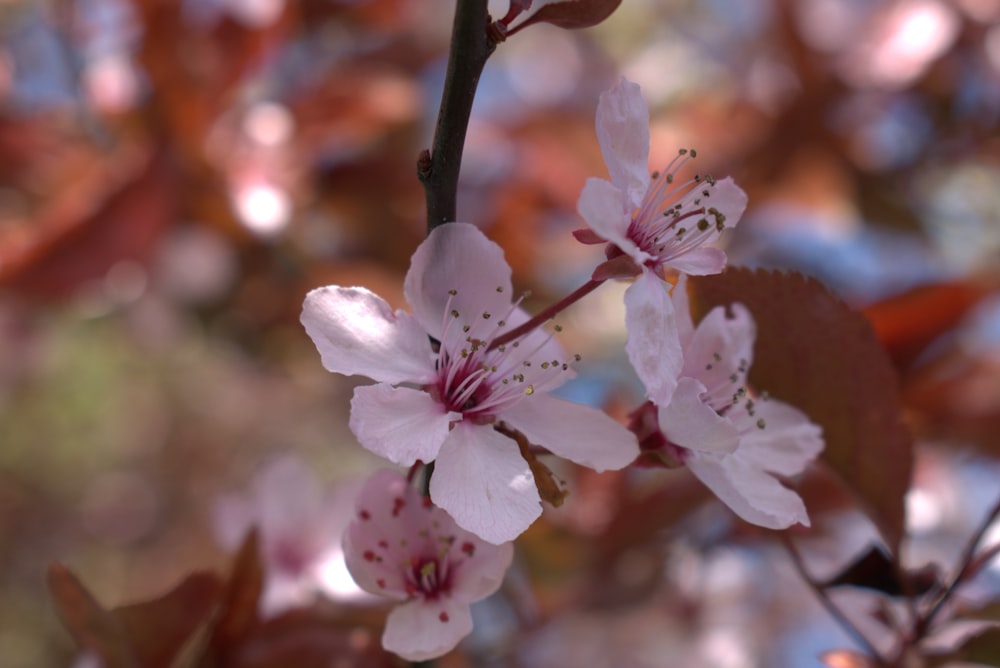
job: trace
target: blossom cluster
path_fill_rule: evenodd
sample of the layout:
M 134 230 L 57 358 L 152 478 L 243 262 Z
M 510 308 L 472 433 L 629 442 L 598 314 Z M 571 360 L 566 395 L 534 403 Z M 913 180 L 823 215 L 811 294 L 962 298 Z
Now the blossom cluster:
M 755 335 L 754 317 L 740 303 L 712 310 L 695 326 L 687 302 L 686 276 L 719 273 L 727 264 L 724 252 L 709 245 L 739 221 L 748 200 L 732 179 L 680 175 L 697 152 L 684 149 L 663 171 L 649 174 L 649 111 L 637 85 L 624 79 L 600 97 L 596 119 L 597 136 L 611 179 L 588 179 L 577 206 L 588 227 L 573 233 L 583 243 L 604 244 L 605 258 L 592 272 L 591 288 L 609 279 L 634 279 L 625 293 L 626 354 L 647 395 L 627 428 L 597 408 L 570 402 L 549 393 L 574 376 L 574 362 L 544 325 L 551 312 L 532 318 L 513 294 L 511 271 L 500 248 L 471 223 L 454 222 L 435 228 L 414 253 L 403 287 L 410 310 L 393 310 L 385 300 L 363 287 L 330 286 L 311 291 L 305 301 L 301 322 L 319 350 L 324 367 L 334 373 L 365 376 L 377 382 L 354 389 L 349 426 L 363 447 L 411 471 L 411 477 L 381 470 L 366 483 L 343 545 L 347 566 L 362 589 L 402 602 L 389 618 L 382 644 L 403 656 L 417 661 L 449 651 L 471 628 L 468 604 L 496 590 L 511 559 L 511 544 L 543 511 L 529 452 L 542 451 L 602 472 L 637 465 L 685 466 L 745 521 L 774 529 L 810 522 L 801 498 L 776 477 L 798 475 L 824 446 L 819 428 L 794 406 L 756 394 L 747 385 Z M 410 479 L 424 465 L 427 497 L 418 493 Z

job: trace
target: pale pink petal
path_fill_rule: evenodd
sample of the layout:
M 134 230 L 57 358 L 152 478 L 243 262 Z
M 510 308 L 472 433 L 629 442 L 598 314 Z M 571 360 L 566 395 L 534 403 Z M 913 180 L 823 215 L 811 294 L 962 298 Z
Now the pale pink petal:
M 626 311 L 626 325 L 627 333 L 626 352 L 632 365 L 643 384 L 650 399 L 657 404 L 667 403 L 675 388 L 678 375 L 683 365 L 683 357 L 677 333 L 676 319 L 667 284 L 647 270 L 627 289 L 624 296 Z
M 404 284 L 404 293 L 416 317 L 427 331 L 440 338 L 443 327 L 450 315 L 446 311 L 458 310 L 461 322 L 471 325 L 467 336 L 485 339 L 484 331 L 492 331 L 496 326 L 496 321 L 506 316 L 512 302 L 511 271 L 499 246 L 490 240 L 476 226 L 466 223 L 448 223 L 435 228 L 415 251 Z M 490 314 L 489 318 L 482 318 L 483 313 Z
M 809 519 L 802 499 L 793 491 L 785 487 L 775 478 L 742 459 L 737 453 L 719 458 L 711 456 L 694 456 L 686 462 L 689 469 L 721 500 L 741 518 L 753 524 L 772 529 L 783 529 L 797 523 L 809 526 Z
M 662 433 L 672 443 L 696 452 L 707 452 L 719 454 L 730 453 L 736 450 L 739 442 L 739 433 L 733 425 L 702 400 L 701 396 L 705 391 L 705 387 L 695 379 L 683 376 L 679 381 L 670 402 L 658 409 L 658 419 Z
M 726 229 L 730 229 L 736 226 L 746 208 L 748 201 L 746 194 L 730 177 L 717 181 L 716 186 L 710 189 L 710 195 L 705 202 L 706 206 L 717 209 L 719 213 L 725 216 L 724 223 Z
M 513 544 L 508 542 L 498 545 L 487 543 L 470 533 L 457 529 L 465 536 L 459 540 L 469 539 L 475 542 L 475 552 L 463 562 L 456 577 L 457 582 L 452 593 L 453 599 L 457 601 L 474 602 L 489 596 L 499 588 L 513 559 Z
M 720 249 L 708 247 L 698 247 L 680 254 L 672 258 L 665 259 L 664 265 L 684 274 L 693 275 L 710 275 L 719 273 L 725 268 L 727 261 L 727 255 Z
M 628 238 L 627 233 L 631 218 L 631 207 L 623 190 L 605 180 L 596 178 L 588 178 L 578 200 L 577 209 L 588 225 L 596 234 L 617 246 L 640 264 L 649 259 L 649 255 L 639 249 L 633 241 Z
M 221 547 L 228 551 L 237 549 L 249 530 L 254 526 L 255 522 L 254 510 L 250 501 L 237 494 L 225 494 L 214 501 L 212 508 L 212 519 L 215 536 Z
M 355 501 L 354 521 L 348 526 L 343 539 L 343 549 L 346 566 L 357 584 L 366 591 L 399 600 L 406 600 L 410 595 L 406 590 L 403 564 L 409 563 L 410 549 L 419 552 L 425 548 L 426 538 L 419 533 L 432 519 L 432 509 L 425 507 L 421 498 L 402 474 L 393 470 L 383 469 L 377 471 L 366 479 Z M 448 517 L 438 510 L 442 520 L 451 521 Z
M 615 86 L 600 95 L 596 116 L 596 132 L 603 156 L 613 183 L 628 192 L 633 204 L 638 204 L 650 183 L 648 161 L 650 141 L 648 108 L 638 84 L 622 78 Z
M 451 515 L 458 525 L 491 543 L 498 544 L 512 540 L 526 529 L 541 513 L 540 499 L 530 470 L 513 440 L 496 432 L 491 426 L 459 423 L 454 428 L 438 454 L 430 488 L 432 500 Z
M 791 405 L 774 399 L 757 399 L 753 405 L 753 416 L 743 407 L 733 407 L 730 419 L 742 433 L 739 450 L 741 458 L 759 469 L 786 476 L 799 474 L 822 451 L 824 444 L 821 428 L 810 421 L 804 413 Z
M 448 411 L 426 392 L 404 387 L 393 387 L 386 384 L 356 387 L 352 398 L 349 425 L 352 431 L 365 448 L 402 466 L 412 466 L 418 459 L 428 463 L 435 459 L 442 444 L 448 435 L 449 425 L 452 421 L 462 419 L 460 414 Z
M 712 309 L 700 322 L 684 351 L 685 357 L 682 375 L 696 378 L 713 391 L 713 399 L 709 403 L 717 410 L 731 404 L 733 397 L 746 382 L 746 374 L 753 360 L 753 350 L 756 334 L 755 322 L 749 311 L 739 302 L 726 307 L 719 306 Z
M 443 597 L 433 602 L 415 599 L 396 607 L 388 616 L 382 638 L 383 647 L 409 661 L 416 662 L 436 658 L 452 650 L 473 628 L 471 613 L 468 605 Z
M 398 564 L 386 559 L 366 559 L 365 555 L 372 549 L 372 543 L 379 539 L 398 541 L 399 537 L 392 534 L 377 534 L 383 538 L 373 539 L 371 529 L 358 522 L 354 522 L 348 528 L 343 537 L 343 548 L 345 564 L 355 583 L 365 591 L 396 600 L 405 601 L 411 596 L 406 590 L 406 583 L 403 571 Z
M 547 395 L 538 395 L 522 401 L 498 417 L 525 435 L 531 443 L 545 448 L 559 456 L 598 471 L 621 469 L 631 463 L 639 454 L 635 435 L 600 410 Z
M 257 510 L 257 521 L 266 541 L 269 536 L 296 536 L 304 546 L 304 527 L 310 527 L 320 519 L 318 515 L 322 510 L 322 492 L 315 476 L 299 458 L 286 455 L 272 460 L 255 478 L 253 487 Z
M 690 310 L 686 275 L 680 274 L 677 283 L 671 291 L 671 300 L 675 315 L 675 319 L 678 336 L 682 349 L 687 349 L 695 330 Z
M 410 315 L 403 312 L 394 313 L 382 298 L 366 289 L 331 286 L 310 291 L 304 302 L 301 321 L 320 353 L 323 365 L 328 371 L 349 375 L 363 375 L 379 381 L 392 383 L 407 382 L 426 383 L 434 378 L 434 357 L 425 330 Z

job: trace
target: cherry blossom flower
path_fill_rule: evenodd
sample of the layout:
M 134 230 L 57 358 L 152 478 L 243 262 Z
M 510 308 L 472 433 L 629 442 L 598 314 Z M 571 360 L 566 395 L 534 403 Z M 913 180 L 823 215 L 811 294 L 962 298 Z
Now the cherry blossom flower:
M 471 224 L 451 223 L 435 229 L 414 253 L 403 290 L 414 312 L 392 311 L 384 300 L 364 288 L 332 286 L 311 291 L 305 301 L 301 322 L 321 353 L 323 365 L 333 373 L 366 375 L 379 383 L 355 388 L 349 425 L 364 447 L 402 466 L 436 461 L 430 484 L 431 498 L 464 528 L 495 544 L 511 540 L 527 528 L 542 511 L 532 472 L 513 440 L 494 429 L 498 424 L 518 431 L 532 443 L 579 464 L 599 470 L 618 469 L 628 465 L 639 454 L 634 435 L 602 412 L 546 394 L 573 375 L 560 346 L 546 333 L 536 329 L 503 345 L 491 345 L 497 337 L 529 319 L 511 298 L 511 271 L 500 248 Z
M 670 400 L 659 405 L 649 402 L 633 415 L 633 426 L 640 434 L 645 461 L 652 459 L 668 465 L 684 465 L 745 521 L 777 530 L 798 523 L 809 526 L 809 518 L 801 498 L 774 477 L 800 474 L 823 448 L 822 430 L 797 408 L 772 398 L 754 397 L 745 384 L 751 363 L 756 330 L 752 315 L 741 303 L 731 304 L 728 316 L 725 307 L 715 307 L 695 328 L 690 317 L 685 278 L 681 278 L 672 295 L 684 361 L 676 390 Z
M 590 227 L 574 234 L 583 243 L 609 243 L 606 252 L 608 260 L 594 272 L 594 279 L 633 276 L 638 277 L 626 292 L 627 355 L 653 401 L 664 402 L 670 398 L 682 361 L 674 338 L 661 334 L 674 326 L 666 279 L 668 272 L 701 275 L 718 273 L 725 267 L 726 254 L 718 248 L 706 247 L 725 229 L 734 227 L 746 207 L 746 194 L 729 178 L 717 181 L 710 176 L 696 175 L 685 182 L 677 178 L 681 169 L 697 152 L 684 150 L 661 172 L 650 176 L 648 162 L 650 141 L 648 109 L 637 84 L 624 79 L 600 96 L 596 117 L 597 137 L 612 181 L 589 178 L 578 201 L 578 211 Z
M 357 490 L 350 484 L 324 489 L 302 461 L 291 456 L 283 456 L 267 464 L 254 479 L 249 494 L 226 494 L 217 500 L 213 508 L 214 526 L 218 541 L 227 549 L 235 550 L 251 528 L 257 527 L 261 558 L 265 568 L 265 585 L 260 601 L 260 612 L 266 618 L 291 608 L 310 604 L 321 594 L 331 598 L 359 600 L 369 597 L 354 585 L 346 569 L 341 543 L 343 533 L 351 519 L 351 500 Z
M 358 584 L 365 590 L 401 602 L 388 616 L 382 639 L 383 647 L 410 661 L 422 661 L 439 656 L 453 649 L 473 629 L 469 604 L 489 596 L 498 589 L 513 558 L 513 544 L 493 545 L 458 527 L 450 516 L 419 495 L 399 472 L 380 469 L 367 480 L 356 502 L 357 516 L 347 529 L 343 543 L 347 566 Z

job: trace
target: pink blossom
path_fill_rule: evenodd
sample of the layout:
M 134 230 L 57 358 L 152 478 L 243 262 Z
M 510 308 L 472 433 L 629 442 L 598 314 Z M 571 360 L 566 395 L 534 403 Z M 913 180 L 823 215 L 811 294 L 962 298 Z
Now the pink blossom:
M 325 369 L 337 373 L 366 375 L 379 383 L 355 389 L 349 426 L 364 447 L 402 466 L 436 461 L 429 489 L 434 502 L 449 513 L 460 526 L 495 544 L 511 540 L 527 528 L 542 511 L 531 471 L 513 440 L 493 428 L 501 423 L 557 455 L 598 470 L 623 468 L 639 454 L 634 435 L 602 412 L 546 394 L 573 375 L 560 346 L 546 332 L 534 330 L 504 345 L 492 346 L 494 339 L 529 319 L 511 298 L 511 273 L 500 248 L 471 224 L 451 223 L 435 229 L 414 253 L 403 289 L 414 312 L 393 311 L 384 300 L 364 288 L 332 286 L 311 291 L 305 301 L 301 320 L 320 352 Z
M 685 280 L 683 276 L 674 290 L 672 299 L 678 326 L 678 337 L 683 353 L 683 366 L 672 398 L 656 407 L 651 402 L 636 413 L 636 422 L 656 423 L 655 432 L 643 434 L 643 448 L 663 461 L 685 466 L 746 522 L 778 530 L 799 523 L 809 526 L 809 518 L 801 498 L 775 477 L 799 475 L 824 446 L 820 428 L 798 409 L 777 399 L 753 396 L 745 383 L 752 360 L 756 331 L 753 317 L 741 303 L 731 304 L 728 316 L 725 307 L 715 307 L 695 328 L 690 317 Z
M 358 584 L 365 590 L 401 602 L 388 616 L 382 639 L 383 647 L 411 661 L 422 661 L 439 656 L 453 649 L 473 629 L 469 605 L 488 596 L 498 589 L 513 558 L 512 544 L 493 545 L 458 527 L 450 516 L 419 495 L 400 473 L 381 469 L 367 480 L 356 502 L 357 516 L 347 529 L 343 543 L 347 566 Z
M 213 508 L 214 528 L 219 541 L 226 549 L 235 550 L 251 528 L 257 527 L 260 553 L 265 569 L 265 585 L 260 602 L 261 615 L 272 616 L 290 608 L 310 604 L 321 594 L 332 598 L 347 599 L 368 598 L 352 582 L 344 564 L 341 542 L 342 534 L 351 518 L 351 498 L 354 493 L 353 485 L 324 488 L 301 460 L 290 456 L 284 456 L 269 463 L 255 478 L 249 493 L 226 495 L 217 500 Z
M 575 234 L 582 243 L 609 243 L 606 253 L 609 259 L 595 271 L 594 279 L 636 275 L 637 279 L 626 292 L 627 355 L 645 385 L 651 399 L 662 403 L 670 398 L 682 361 L 674 339 L 661 334 L 675 325 L 665 279 L 670 272 L 701 275 L 718 273 L 726 266 L 725 252 L 705 245 L 716 240 L 722 231 L 735 225 L 746 207 L 746 194 L 729 178 L 717 181 L 710 176 L 697 175 L 683 182 L 676 176 L 696 151 L 683 150 L 663 171 L 650 177 L 648 162 L 650 141 L 648 109 L 637 84 L 624 79 L 600 96 L 596 118 L 597 137 L 612 181 L 589 178 L 578 201 L 578 211 L 590 227 Z

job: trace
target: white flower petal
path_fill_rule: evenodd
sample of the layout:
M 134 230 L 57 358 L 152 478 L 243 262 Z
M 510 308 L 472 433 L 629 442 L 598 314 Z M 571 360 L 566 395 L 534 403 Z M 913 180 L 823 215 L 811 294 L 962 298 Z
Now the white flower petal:
M 626 195 L 623 190 L 605 180 L 596 178 L 588 178 L 578 200 L 577 209 L 592 230 L 601 237 L 617 246 L 640 264 L 651 257 L 639 249 L 633 241 L 628 238 L 627 234 L 631 218 L 631 206 L 626 200 Z
M 680 342 L 676 335 L 677 327 L 675 314 L 666 284 L 650 272 L 646 271 L 625 291 L 627 341 L 626 352 L 633 367 L 645 387 L 648 396 L 654 403 L 663 404 L 668 402 L 676 386 L 677 378 L 683 365 L 683 359 Z
M 676 257 L 665 260 L 664 265 L 684 274 L 693 275 L 710 275 L 719 273 L 725 268 L 727 261 L 727 255 L 720 249 L 707 247 L 699 247 L 682 253 Z
M 600 95 L 596 116 L 596 131 L 603 156 L 613 183 L 627 192 L 634 203 L 640 201 L 650 182 L 648 162 L 650 141 L 648 108 L 638 84 L 622 78 L 615 86 Z
M 472 555 L 466 557 L 457 576 L 452 595 L 456 601 L 474 602 L 482 599 L 497 591 L 502 583 L 505 575 L 513 559 L 513 543 L 506 543 L 495 545 L 482 541 L 473 534 L 457 529 L 475 543 L 475 549 Z
M 730 229 L 736 226 L 744 212 L 748 202 L 747 194 L 735 183 L 730 176 L 718 181 L 710 191 L 711 195 L 706 201 L 706 205 L 716 209 L 725 216 L 725 228 Z
M 448 436 L 450 422 L 462 419 L 460 414 L 448 411 L 425 391 L 402 387 L 395 388 L 385 384 L 356 387 L 351 403 L 349 426 L 362 445 L 373 452 L 403 466 L 412 466 L 418 459 L 428 463 L 435 459 L 442 444 Z
M 439 338 L 450 315 L 444 311 L 458 310 L 461 322 L 470 325 L 469 337 L 486 339 L 485 333 L 495 330 L 497 320 L 506 316 L 512 304 L 511 270 L 504 258 L 502 249 L 473 225 L 466 223 L 449 223 L 435 228 L 415 251 L 404 284 L 404 293 L 416 317 L 427 331 Z M 489 313 L 491 318 L 482 318 L 483 313 Z
M 395 314 L 382 298 L 366 289 L 331 286 L 313 290 L 306 296 L 300 320 L 320 353 L 324 367 L 331 372 L 349 375 L 363 375 L 381 382 L 430 382 L 434 377 L 434 358 L 425 330 L 408 314 L 397 310 Z
M 559 456 L 598 471 L 621 469 L 631 463 L 639 454 L 635 435 L 600 410 L 547 395 L 536 395 L 518 403 L 499 417 L 526 436 L 531 443 L 544 447 Z
M 693 456 L 686 462 L 689 469 L 742 519 L 753 524 L 772 529 L 783 529 L 797 523 L 809 526 L 809 518 L 801 498 L 793 491 L 783 486 L 777 479 L 744 460 L 737 454 L 717 458 L 712 456 Z
M 711 405 L 717 410 L 731 403 L 733 394 L 745 385 L 746 373 L 752 364 L 756 329 L 754 319 L 748 310 L 740 303 L 734 303 L 728 307 L 716 306 L 700 322 L 684 351 L 685 358 L 682 375 L 696 378 L 712 391 L 715 398 Z
M 774 399 L 763 400 L 757 399 L 754 404 L 754 415 L 750 416 L 746 410 L 734 408 L 730 418 L 742 433 L 739 451 L 741 458 L 759 469 L 786 476 L 799 474 L 822 451 L 824 444 L 821 428 L 810 421 L 804 413 L 791 405 Z
M 451 515 L 458 525 L 491 543 L 498 544 L 512 540 L 526 529 L 541 513 L 540 499 L 530 469 L 520 454 L 516 444 L 509 438 L 498 433 L 490 426 L 460 423 L 455 426 L 439 452 L 430 486 L 431 499 Z
M 686 275 L 681 274 L 670 294 L 674 312 L 677 332 L 681 347 L 686 350 L 695 331 L 690 309 Z
M 662 433 L 672 443 L 696 452 L 706 452 L 718 454 L 730 453 L 736 450 L 739 442 L 739 435 L 735 426 L 727 419 L 721 416 L 701 399 L 701 395 L 705 392 L 705 388 L 698 380 L 683 376 L 679 381 L 670 402 L 658 409 L 658 419 Z
M 416 662 L 436 658 L 452 650 L 473 628 L 471 613 L 468 605 L 443 597 L 433 602 L 415 599 L 395 608 L 388 616 L 382 638 L 383 647 L 409 661 Z

